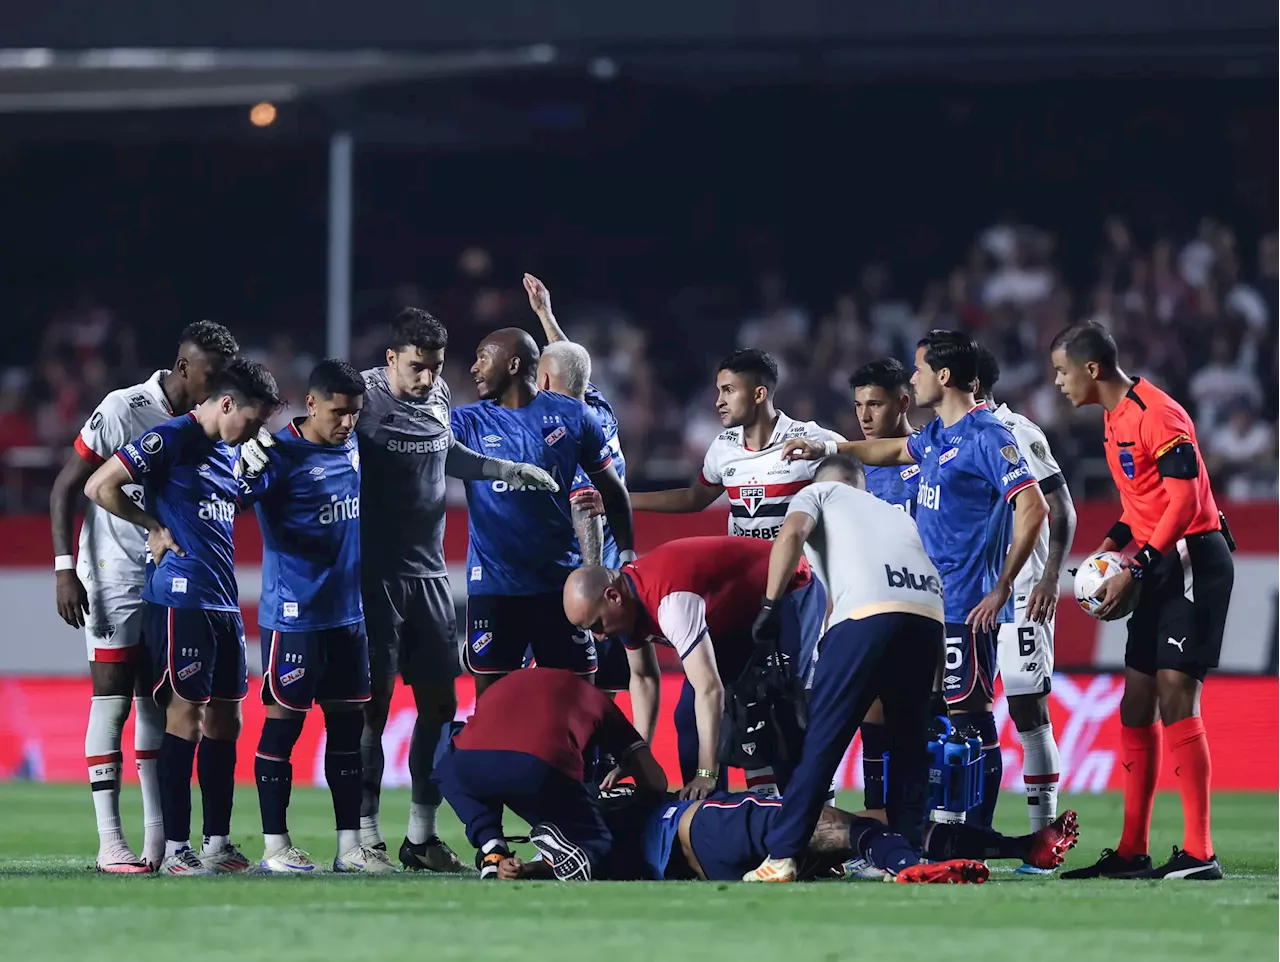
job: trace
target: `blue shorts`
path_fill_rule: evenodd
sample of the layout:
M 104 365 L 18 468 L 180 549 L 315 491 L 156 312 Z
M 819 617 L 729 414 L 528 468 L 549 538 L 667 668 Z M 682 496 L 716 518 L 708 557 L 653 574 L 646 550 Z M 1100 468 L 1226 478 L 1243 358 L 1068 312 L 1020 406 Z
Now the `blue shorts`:
M 621 639 L 612 637 L 596 644 L 598 665 L 595 680 L 596 687 L 604 691 L 613 693 L 629 691 L 630 671 L 626 648 Z
M 725 793 L 714 795 L 705 800 L 693 817 L 690 827 L 690 841 L 695 855 L 707 879 L 713 881 L 740 881 L 744 875 L 759 866 L 769 854 L 765 839 L 770 825 L 782 810 L 782 799 L 760 797 L 747 793 Z
M 153 695 L 159 701 L 165 700 L 168 690 L 184 701 L 196 704 L 206 704 L 212 699 L 223 701 L 242 701 L 248 690 L 244 628 L 240 612 L 173 608 L 147 602 L 144 636 L 151 656 L 154 682 Z
M 990 698 L 994 698 L 994 679 L 997 673 L 997 646 L 998 632 L 977 629 L 962 623 L 947 623 L 945 660 L 943 676 L 943 691 L 948 705 L 960 702 L 976 691 Z
M 597 669 L 597 647 L 591 636 L 572 625 L 564 615 L 562 595 L 558 593 L 520 596 L 471 595 L 467 603 L 467 629 L 464 652 L 467 669 L 473 674 L 507 674 L 521 668 L 528 648 L 539 666 L 566 669 L 585 676 L 594 675 Z
M 309 631 L 287 632 L 261 628 L 262 698 L 265 705 L 276 704 L 295 711 L 308 711 L 314 702 L 366 703 L 371 697 L 369 648 L 364 621 L 350 625 Z

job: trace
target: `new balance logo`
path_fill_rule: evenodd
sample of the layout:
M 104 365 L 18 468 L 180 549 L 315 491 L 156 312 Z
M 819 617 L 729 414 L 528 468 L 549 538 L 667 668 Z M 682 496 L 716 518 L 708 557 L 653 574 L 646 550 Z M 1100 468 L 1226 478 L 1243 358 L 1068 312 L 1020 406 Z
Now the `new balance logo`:
M 1179 640 L 1169 637 L 1167 643 L 1178 648 L 1179 652 L 1184 654 L 1184 646 L 1187 639 L 1185 637 Z

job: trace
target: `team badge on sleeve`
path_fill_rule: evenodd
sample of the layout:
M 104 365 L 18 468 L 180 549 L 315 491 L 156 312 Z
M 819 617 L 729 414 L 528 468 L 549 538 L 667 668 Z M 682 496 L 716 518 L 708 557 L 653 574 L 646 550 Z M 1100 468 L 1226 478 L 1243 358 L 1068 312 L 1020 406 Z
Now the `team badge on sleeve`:
M 1000 450 L 1002 456 L 1011 464 L 1016 465 L 1020 458 L 1019 451 L 1015 445 L 1005 445 Z

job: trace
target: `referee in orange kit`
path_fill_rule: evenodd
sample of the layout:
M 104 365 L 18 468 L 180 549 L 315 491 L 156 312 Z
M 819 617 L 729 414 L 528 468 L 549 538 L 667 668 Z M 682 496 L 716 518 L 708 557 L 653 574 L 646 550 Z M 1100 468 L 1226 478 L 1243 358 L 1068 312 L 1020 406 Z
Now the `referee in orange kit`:
M 1210 830 L 1211 757 L 1199 707 L 1203 678 L 1218 663 L 1234 576 L 1230 533 L 1214 499 L 1206 469 L 1200 459 L 1194 426 L 1185 409 L 1167 394 L 1141 378 L 1127 376 L 1118 366 L 1116 343 L 1104 327 L 1092 322 L 1070 327 L 1053 339 L 1051 354 L 1056 383 L 1074 406 L 1100 404 L 1104 409 L 1104 450 L 1123 510 L 1097 551 L 1121 551 L 1131 541 L 1139 547 L 1129 568 L 1104 584 L 1098 616 L 1105 620 L 1128 607 L 1129 593 L 1142 589 L 1129 623 L 1125 659 L 1125 690 L 1121 703 L 1124 824 L 1117 850 L 1105 849 L 1097 864 L 1063 874 L 1064 878 L 1222 879 L 1222 870 L 1213 852 Z M 1184 841 L 1166 864 L 1154 868 L 1149 853 L 1149 827 L 1161 760 L 1161 722 L 1170 747 L 1184 814 Z

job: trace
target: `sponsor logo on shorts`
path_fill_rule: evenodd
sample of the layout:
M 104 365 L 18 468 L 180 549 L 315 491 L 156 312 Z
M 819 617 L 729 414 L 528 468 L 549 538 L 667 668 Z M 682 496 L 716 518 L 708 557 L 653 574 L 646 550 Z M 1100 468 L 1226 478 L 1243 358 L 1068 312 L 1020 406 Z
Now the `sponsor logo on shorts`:
M 109 640 L 115 633 L 117 629 L 115 625 L 107 623 L 90 626 L 91 633 L 103 640 Z
M 741 747 L 746 755 L 753 756 L 757 746 L 756 742 L 749 742 L 747 743 L 743 743 Z
M 282 616 L 285 618 L 297 618 L 299 615 L 299 605 L 295 602 L 284 602 L 282 610 Z
M 184 681 L 197 673 L 202 668 L 202 663 L 198 661 L 188 665 L 177 672 L 177 680 Z
M 156 455 L 163 447 L 163 439 L 159 433 L 151 432 L 143 437 L 140 442 L 140 446 L 143 452 L 150 455 Z
M 489 646 L 493 639 L 493 633 L 488 631 L 474 633 L 471 643 L 472 651 L 477 654 L 483 653 Z
M 957 685 L 961 680 L 959 676 L 949 675 L 944 677 L 944 683 L 949 686 Z
M 281 675 L 279 680 L 282 687 L 292 684 L 304 677 L 306 669 L 301 665 Z
M 939 467 L 958 455 L 958 448 L 953 447 L 941 455 L 938 460 Z
M 187 593 L 188 587 L 188 579 L 184 577 L 175 577 L 171 579 L 171 591 L 174 593 L 179 593 L 183 594 Z

